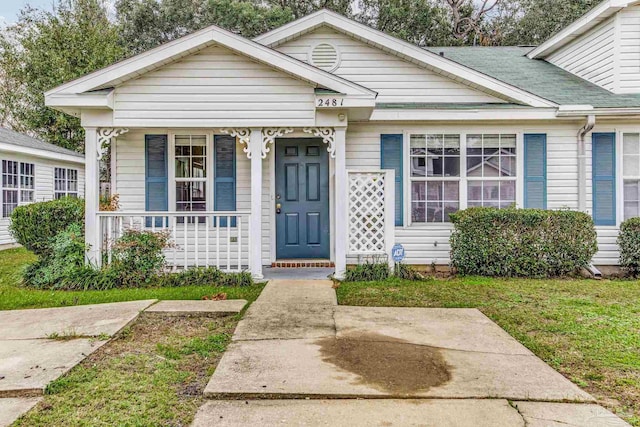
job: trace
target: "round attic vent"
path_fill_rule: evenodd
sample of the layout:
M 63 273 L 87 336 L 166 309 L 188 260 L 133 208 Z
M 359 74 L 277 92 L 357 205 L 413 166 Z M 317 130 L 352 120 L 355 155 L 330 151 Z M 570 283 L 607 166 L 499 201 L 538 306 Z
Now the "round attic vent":
M 339 64 L 339 55 L 337 49 L 333 45 L 326 43 L 320 43 L 313 48 L 310 54 L 310 63 L 315 66 L 326 71 L 332 71 L 336 69 Z

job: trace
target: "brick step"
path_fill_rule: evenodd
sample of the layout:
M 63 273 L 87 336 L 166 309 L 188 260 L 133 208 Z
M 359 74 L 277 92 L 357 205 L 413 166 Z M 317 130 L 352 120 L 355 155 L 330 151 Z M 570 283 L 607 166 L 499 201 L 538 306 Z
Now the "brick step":
M 272 262 L 271 267 L 274 268 L 331 268 L 335 267 L 334 262 L 329 260 L 310 260 L 294 259 L 288 260 L 279 260 Z

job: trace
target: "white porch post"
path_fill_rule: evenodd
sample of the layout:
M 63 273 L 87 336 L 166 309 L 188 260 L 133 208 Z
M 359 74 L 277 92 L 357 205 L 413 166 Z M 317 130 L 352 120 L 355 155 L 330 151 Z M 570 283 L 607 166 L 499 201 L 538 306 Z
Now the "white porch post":
M 96 265 L 100 265 L 100 233 L 97 215 L 99 207 L 99 174 L 98 151 L 98 142 L 97 129 L 92 127 L 85 128 L 85 243 L 90 246 L 86 256 L 86 260 Z
M 251 162 L 251 207 L 250 228 L 249 232 L 250 236 L 250 267 L 252 275 L 255 279 L 262 279 L 262 241 L 262 172 L 262 164 L 263 160 L 262 153 L 262 144 L 263 140 L 261 128 L 251 128 L 249 147 Z
M 335 128 L 335 277 L 342 280 L 346 271 L 346 259 L 348 240 L 348 188 L 346 162 L 346 128 Z

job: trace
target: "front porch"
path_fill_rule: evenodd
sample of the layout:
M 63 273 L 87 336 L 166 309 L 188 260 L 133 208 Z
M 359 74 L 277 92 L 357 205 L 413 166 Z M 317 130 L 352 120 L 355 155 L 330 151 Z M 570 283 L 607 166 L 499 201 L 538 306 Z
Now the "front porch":
M 335 277 L 343 277 L 349 257 L 386 256 L 394 243 L 394 170 L 347 170 L 345 162 L 346 127 L 321 127 L 309 128 L 277 127 L 191 129 L 105 128 L 86 127 L 86 239 L 89 246 L 88 260 L 98 265 L 112 262 L 112 244 L 128 229 L 168 233 L 172 246 L 165 251 L 168 267 L 174 271 L 194 267 L 215 267 L 228 272 L 250 271 L 256 280 L 263 278 L 263 266 L 276 265 L 285 259 L 324 262 L 335 266 Z M 99 211 L 100 166 L 107 158 L 109 163 L 111 193 L 120 195 L 120 207 L 115 211 Z

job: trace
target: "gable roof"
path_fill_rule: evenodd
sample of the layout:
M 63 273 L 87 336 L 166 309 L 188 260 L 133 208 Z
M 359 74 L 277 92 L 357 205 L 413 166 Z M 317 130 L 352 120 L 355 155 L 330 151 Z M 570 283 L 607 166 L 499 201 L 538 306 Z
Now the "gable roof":
M 554 107 L 554 103 L 531 93 L 456 62 L 449 60 L 422 48 L 379 31 L 345 17 L 329 10 L 323 9 L 259 36 L 253 39 L 257 42 L 273 48 L 287 41 L 312 31 L 321 26 L 325 25 L 397 56 L 472 87 L 499 97 L 504 98 L 512 102 L 537 107 Z
M 43 141 L 12 130 L 0 127 L 0 149 L 17 153 L 30 154 L 40 157 L 71 161 L 80 163 L 84 163 L 84 155 L 75 151 L 71 150 L 52 144 Z
M 317 68 L 236 34 L 230 32 L 216 26 L 210 26 L 203 29 L 89 74 L 45 92 L 45 97 L 49 101 L 46 105 L 51 105 L 56 95 L 90 93 L 98 90 L 107 89 L 189 55 L 208 46 L 217 45 L 224 47 L 257 61 L 273 67 L 297 78 L 308 82 L 318 87 L 329 89 L 352 96 L 374 99 L 376 92 L 350 81 Z
M 622 9 L 635 3 L 639 0 L 606 0 L 593 8 L 580 18 L 556 34 L 536 48 L 530 51 L 527 56 L 531 59 L 544 58 L 576 39 L 601 23 Z
M 530 59 L 527 55 L 532 47 L 435 47 L 429 48 L 432 52 L 444 54 L 446 58 L 519 88 L 560 105 L 586 104 L 598 108 L 623 108 L 640 107 L 640 95 L 629 94 L 619 95 L 611 92 L 541 59 Z

